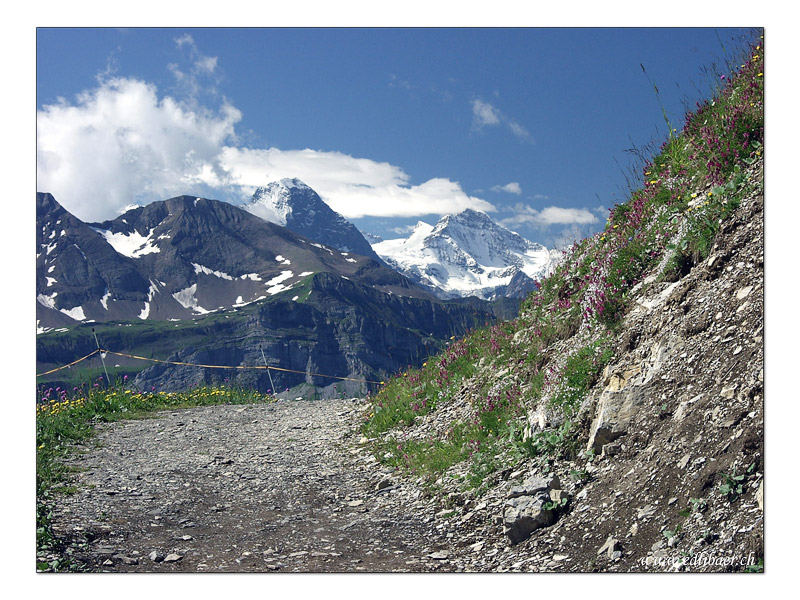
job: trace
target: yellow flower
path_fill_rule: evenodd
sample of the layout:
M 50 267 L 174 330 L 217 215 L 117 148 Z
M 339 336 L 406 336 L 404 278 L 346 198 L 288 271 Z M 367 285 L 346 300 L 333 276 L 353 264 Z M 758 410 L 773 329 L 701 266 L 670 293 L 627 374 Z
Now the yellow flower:
M 691 196 L 691 198 L 695 198 L 699 195 L 697 193 L 693 193 Z
M 757 77 L 761 77 L 763 76 L 763 72 L 761 72 L 757 74 Z
M 652 185 L 653 184 L 657 183 L 657 180 L 651 180 L 649 183 Z

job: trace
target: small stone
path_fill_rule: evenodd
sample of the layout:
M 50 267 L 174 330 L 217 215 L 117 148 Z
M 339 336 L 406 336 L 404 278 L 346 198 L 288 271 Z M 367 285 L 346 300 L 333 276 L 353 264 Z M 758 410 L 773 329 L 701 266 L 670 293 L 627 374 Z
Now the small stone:
M 605 542 L 598 551 L 597 554 L 599 556 L 605 553 L 610 557 L 615 551 L 619 549 L 620 544 L 618 539 L 614 538 L 613 536 L 609 536 Z
M 682 457 L 678 463 L 679 468 L 682 469 L 686 468 L 687 465 L 691 457 L 688 453 Z
M 364 504 L 364 500 L 362 499 L 357 499 L 359 500 L 355 500 L 348 502 L 348 506 L 352 507 L 356 507 L 360 506 Z
M 618 455 L 621 449 L 620 445 L 616 443 L 603 444 L 601 454 L 608 457 Z
M 637 519 L 644 519 L 652 516 L 655 512 L 656 508 L 652 505 L 648 505 L 637 510 Z
M 182 559 L 182 556 L 176 553 L 170 553 L 164 558 L 163 562 L 167 563 L 168 562 L 176 562 Z
M 763 479 L 759 485 L 758 489 L 756 493 L 756 498 L 757 504 L 759 509 L 763 512 L 764 493 L 763 484 Z
M 383 479 L 377 483 L 375 489 L 379 491 L 389 487 L 393 485 L 393 483 L 391 479 L 386 478 L 384 479 Z
M 736 298 L 739 300 L 745 299 L 744 298 L 749 295 L 753 288 L 752 286 L 748 286 L 738 290 L 736 293 Z
M 434 560 L 444 560 L 448 558 L 450 554 L 446 551 L 439 551 L 426 555 L 430 558 Z
M 164 554 L 156 550 L 153 550 L 148 556 L 151 561 L 156 562 L 160 562 L 164 560 Z

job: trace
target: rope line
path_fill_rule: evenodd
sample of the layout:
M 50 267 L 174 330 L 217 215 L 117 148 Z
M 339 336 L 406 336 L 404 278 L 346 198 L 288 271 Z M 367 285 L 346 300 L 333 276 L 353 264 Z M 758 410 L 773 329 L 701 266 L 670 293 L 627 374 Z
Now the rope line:
M 66 365 L 64 365 L 42 373 L 38 373 L 36 377 L 47 375 L 61 370 L 69 367 L 89 358 L 100 351 L 100 349 L 93 350 L 93 352 Z
M 382 385 L 385 382 L 314 373 L 309 373 L 302 371 L 269 366 L 222 366 L 163 360 L 145 357 L 102 349 L 96 349 L 92 353 L 69 364 L 51 370 L 46 372 L 37 374 L 37 377 L 49 374 L 71 366 L 88 358 L 99 352 L 130 358 L 157 363 L 184 366 L 192 366 L 204 368 L 227 369 L 241 369 L 274 370 L 311 376 L 332 378 L 363 383 L 370 383 Z

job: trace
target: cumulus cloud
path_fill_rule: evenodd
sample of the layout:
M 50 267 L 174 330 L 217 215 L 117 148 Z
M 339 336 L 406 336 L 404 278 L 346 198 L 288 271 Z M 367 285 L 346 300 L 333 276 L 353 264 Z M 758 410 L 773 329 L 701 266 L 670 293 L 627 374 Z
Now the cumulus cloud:
M 511 182 L 504 185 L 499 185 L 492 187 L 492 191 L 511 193 L 517 195 L 521 195 L 522 191 L 520 184 L 517 182 Z
M 473 127 L 475 129 L 480 130 L 487 126 L 496 126 L 505 125 L 519 140 L 532 143 L 533 139 L 529 131 L 513 119 L 504 114 L 498 109 L 491 104 L 481 99 L 472 99 Z
M 97 220 L 115 217 L 121 208 L 132 203 L 146 202 L 199 189 L 210 189 L 225 183 L 228 175 L 218 164 L 219 149 L 235 138 L 234 127 L 242 115 L 234 106 L 225 103 L 218 112 L 191 110 L 169 96 L 159 100 L 155 86 L 136 79 L 114 78 L 102 82 L 98 88 L 80 94 L 74 105 L 62 100 L 57 104 L 45 106 L 37 113 L 37 190 L 50 192 L 80 219 Z
M 402 217 L 459 212 L 467 208 L 492 212 L 496 208 L 485 200 L 467 195 L 456 182 L 443 178 L 435 178 L 418 185 L 408 185 L 409 177 L 402 169 L 388 163 L 353 157 L 337 152 L 326 152 L 308 149 L 301 150 L 257 149 L 228 147 L 223 150 L 220 162 L 232 178 L 247 194 L 266 182 L 292 177 L 299 178 L 317 191 L 332 208 L 347 218 L 358 218 L 366 216 Z
M 555 225 L 589 225 L 599 222 L 593 211 L 587 209 L 567 208 L 552 206 L 546 207 L 539 210 L 524 204 L 518 203 L 513 207 L 514 215 L 501 221 L 502 225 L 511 226 L 527 225 L 540 228 L 549 227 Z
M 80 94 L 73 104 L 61 99 L 57 104 L 45 106 L 37 112 L 37 190 L 50 192 L 72 213 L 88 222 L 113 218 L 131 203 L 142 204 L 180 194 L 196 194 L 240 203 L 257 187 L 285 177 L 297 177 L 315 189 L 332 208 L 350 219 L 366 216 L 414 216 L 459 212 L 467 208 L 485 211 L 496 210 L 490 202 L 466 194 L 457 182 L 438 177 L 417 185 L 410 185 L 410 177 L 398 166 L 337 153 L 309 149 L 291 150 L 248 148 L 238 146 L 235 126 L 242 118 L 240 111 L 225 101 L 216 112 L 189 101 L 179 101 L 169 96 L 160 98 L 154 85 L 133 78 L 102 79 L 98 88 Z M 175 42 L 180 46 L 194 45 L 189 36 Z

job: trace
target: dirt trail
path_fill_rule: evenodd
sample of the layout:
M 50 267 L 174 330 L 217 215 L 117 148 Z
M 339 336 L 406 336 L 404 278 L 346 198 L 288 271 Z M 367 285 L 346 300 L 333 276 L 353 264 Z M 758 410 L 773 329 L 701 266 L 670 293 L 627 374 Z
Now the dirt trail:
M 248 572 L 283 571 L 316 572 L 472 570 L 458 554 L 469 553 L 468 540 L 449 520 L 434 517 L 439 508 L 426 500 L 413 484 L 392 477 L 358 442 L 355 424 L 362 414 L 363 400 L 333 400 L 329 401 L 282 401 L 269 405 L 215 406 L 159 413 L 158 417 L 100 426 L 88 449 L 70 463 L 77 468 L 77 493 L 60 498 L 52 521 L 58 534 L 75 540 L 73 556 L 92 570 L 119 572 Z

